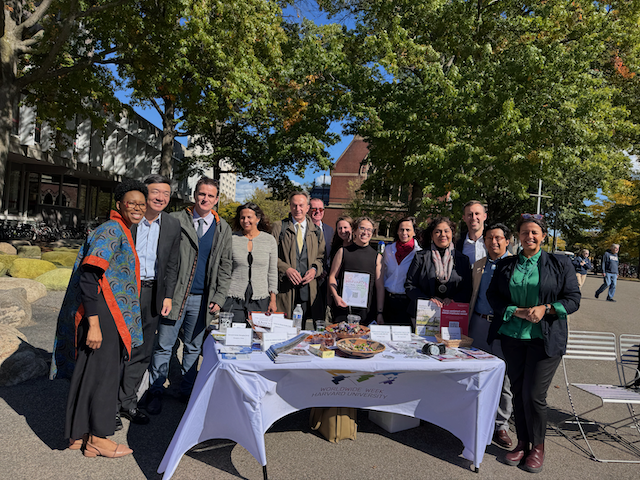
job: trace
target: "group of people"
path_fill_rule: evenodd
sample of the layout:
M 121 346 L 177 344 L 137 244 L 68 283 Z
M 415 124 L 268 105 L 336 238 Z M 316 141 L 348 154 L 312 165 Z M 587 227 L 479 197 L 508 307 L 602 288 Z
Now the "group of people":
M 476 346 L 506 360 L 507 371 L 496 419 L 495 442 L 506 448 L 513 446 L 508 433 L 508 419 L 514 413 L 518 443 L 505 457 L 506 464 L 523 463 L 527 471 L 539 471 L 543 464 L 547 390 L 567 344 L 567 316 L 579 308 L 580 292 L 574 268 L 566 257 L 548 254 L 540 248 L 548 232 L 543 216 L 522 214 L 515 228 L 523 250 L 516 256 L 507 252 L 512 232 L 502 223 L 485 227 L 487 213 L 480 201 L 470 201 L 463 209 L 467 233 L 455 243 L 456 224 L 448 217 L 434 217 L 422 233 L 412 216 L 398 220 L 394 241 L 381 252 L 371 243 L 376 227 L 371 217 L 339 217 L 334 229 L 324 223 L 324 205 L 321 199 L 312 199 L 303 191 L 290 195 L 290 216 L 272 224 L 257 204 L 246 203 L 238 207 L 232 227 L 213 210 L 219 199 L 218 182 L 203 176 L 195 186 L 194 206 L 171 214 L 164 213 L 171 196 L 171 182 L 165 177 L 153 174 L 143 182 L 125 181 L 115 189 L 115 207 L 108 220 L 92 233 L 80 251 L 59 316 L 52 366 L 52 378 L 71 378 L 64 432 L 71 449 L 82 450 L 85 456 L 121 457 L 133 451 L 108 439 L 122 424 L 122 417 L 139 424 L 149 423 L 149 416 L 138 408 L 138 395 L 146 370 L 150 374 L 145 409 L 150 415 L 160 414 L 171 355 L 179 335 L 184 345 L 181 369 L 180 399 L 187 400 L 193 387 L 206 328 L 220 312 L 232 312 L 235 322 L 244 322 L 251 311 L 284 312 L 290 319 L 297 304 L 303 309 L 303 329 L 308 319 L 340 321 L 357 314 L 363 323 L 414 325 L 417 301 L 426 298 L 441 307 L 453 302 L 470 303 L 469 333 Z M 357 307 L 346 303 L 344 287 L 345 273 L 354 273 L 368 279 L 365 290 L 368 299 Z

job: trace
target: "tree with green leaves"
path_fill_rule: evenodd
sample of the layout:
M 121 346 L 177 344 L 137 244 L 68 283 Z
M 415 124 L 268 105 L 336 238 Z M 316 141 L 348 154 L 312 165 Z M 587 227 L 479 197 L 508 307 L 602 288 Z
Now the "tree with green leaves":
M 0 178 L 4 178 L 14 114 L 22 95 L 25 102 L 37 107 L 38 118 L 48 121 L 58 131 L 65 131 L 64 123 L 77 114 L 90 118 L 98 126 L 105 121 L 105 113 L 118 106 L 113 93 L 115 79 L 106 65 L 113 62 L 112 56 L 116 51 L 114 32 L 118 31 L 120 14 L 124 17 L 131 14 L 131 4 L 122 0 L 94 0 L 90 4 L 76 0 L 44 0 L 37 2 L 22 0 L 7 0 L 2 2 L 0 30 Z M 2 199 L 4 181 L 0 185 L 0 199 Z
M 466 201 L 475 198 L 487 200 L 493 220 L 511 221 L 523 210 L 534 211 L 536 202 L 528 196 L 537 190 L 538 179 L 542 179 L 545 194 L 552 193 L 556 204 L 548 203 L 545 210 L 556 208 L 561 218 L 570 219 L 584 211 L 583 199 L 594 199 L 598 189 L 627 174 L 630 159 L 623 152 L 634 150 L 640 131 L 631 108 L 620 91 L 630 82 L 620 74 L 620 63 L 633 72 L 637 65 L 638 30 L 636 24 L 640 8 L 636 2 L 586 3 L 545 0 L 527 2 L 469 1 L 338 1 L 322 3 L 332 14 L 347 11 L 355 18 L 354 44 L 361 45 L 361 64 L 368 67 L 368 75 L 352 86 L 354 120 L 350 124 L 352 131 L 363 135 L 370 144 L 370 175 L 362 187 L 375 194 L 400 185 L 413 185 L 413 210 L 426 215 L 445 210 L 459 216 Z
M 171 0 L 159 3 L 154 0 L 139 1 L 141 15 L 130 18 L 128 28 L 122 31 L 119 72 L 125 80 L 125 85 L 132 90 L 131 98 L 134 104 L 154 108 L 161 117 L 163 133 L 161 165 L 161 173 L 169 176 L 172 172 L 171 158 L 174 137 L 190 134 L 205 153 L 197 160 L 206 160 L 212 148 L 217 151 L 217 144 L 203 134 L 217 131 L 237 117 L 252 116 L 266 108 L 271 102 L 274 75 L 281 67 L 281 43 L 285 37 L 281 27 L 280 8 L 275 1 L 253 0 L 237 0 L 221 2 L 208 0 Z M 216 168 L 224 156 L 215 155 L 209 162 Z

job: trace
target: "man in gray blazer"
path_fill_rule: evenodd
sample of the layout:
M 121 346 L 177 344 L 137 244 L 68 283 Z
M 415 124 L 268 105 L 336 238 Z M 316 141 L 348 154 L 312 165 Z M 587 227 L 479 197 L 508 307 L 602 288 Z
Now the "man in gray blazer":
M 132 225 L 132 233 L 140 264 L 140 276 L 141 280 L 140 301 L 143 329 L 143 344 L 132 349 L 130 361 L 124 363 L 118 398 L 118 413 L 116 417 L 116 430 L 122 429 L 121 416 L 137 424 L 147 424 L 150 418 L 138 409 L 137 400 L 137 393 L 145 372 L 149 366 L 154 345 L 160 317 L 168 315 L 172 307 L 172 299 L 177 280 L 178 270 L 178 256 L 175 252 L 179 251 L 181 230 L 179 221 L 163 211 L 169 203 L 171 192 L 171 184 L 169 179 L 160 175 L 150 175 L 144 182 L 148 188 L 147 208 L 144 219 L 137 225 Z

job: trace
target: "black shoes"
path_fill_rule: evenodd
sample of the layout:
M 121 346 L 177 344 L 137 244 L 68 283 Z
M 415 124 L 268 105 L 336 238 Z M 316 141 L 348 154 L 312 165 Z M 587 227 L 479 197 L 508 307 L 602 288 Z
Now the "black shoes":
M 132 423 L 142 425 L 148 424 L 150 420 L 148 416 L 143 413 L 137 408 L 131 409 L 121 409 L 119 415 L 127 419 Z
M 115 431 L 119 431 L 123 429 L 123 424 L 119 413 L 116 414 L 115 427 Z
M 612 302 L 616 302 L 616 300 L 611 298 L 607 298 L 606 301 Z
M 600 294 L 599 291 L 596 291 L 595 294 L 595 298 L 598 299 Z

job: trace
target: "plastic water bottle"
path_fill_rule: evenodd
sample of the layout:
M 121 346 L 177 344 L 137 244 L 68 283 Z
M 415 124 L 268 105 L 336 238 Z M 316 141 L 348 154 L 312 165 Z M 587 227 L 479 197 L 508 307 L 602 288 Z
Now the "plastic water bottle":
M 379 241 L 378 243 L 377 252 L 378 254 L 383 255 L 385 250 L 386 245 L 384 241 Z
M 301 304 L 297 304 L 294 310 L 293 311 L 293 318 L 294 326 L 297 330 L 299 333 L 302 327 L 303 309 L 302 310 Z

